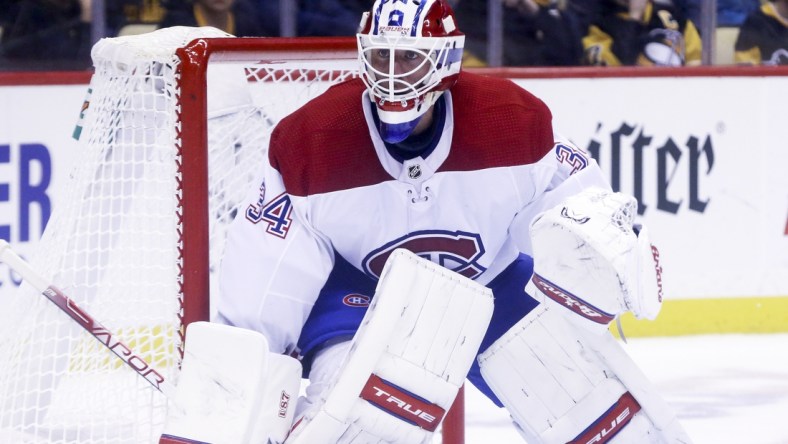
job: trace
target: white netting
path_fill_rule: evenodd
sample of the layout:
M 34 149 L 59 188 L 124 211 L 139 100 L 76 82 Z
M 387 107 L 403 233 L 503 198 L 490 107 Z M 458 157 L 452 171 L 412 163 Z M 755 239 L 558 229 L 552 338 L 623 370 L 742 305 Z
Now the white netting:
M 181 276 L 181 140 L 179 64 L 174 50 L 197 37 L 225 37 L 224 33 L 208 28 L 173 28 L 143 35 L 102 40 L 93 51 L 95 69 L 75 167 L 60 206 L 56 207 L 32 261 L 33 266 L 174 383 L 179 360 L 181 303 L 190 304 L 189 295 L 182 295 Z M 0 442 L 93 443 L 157 443 L 167 408 L 166 399 L 44 298 L 25 286 L 0 306 Z M 260 64 L 257 60 L 268 59 L 245 48 L 249 61 L 208 65 L 209 204 L 210 268 L 215 269 L 221 256 L 225 227 L 238 211 L 238 205 L 253 186 L 264 156 L 270 131 L 277 121 L 336 81 L 352 75 L 356 60 L 321 62 L 291 52 L 286 63 Z

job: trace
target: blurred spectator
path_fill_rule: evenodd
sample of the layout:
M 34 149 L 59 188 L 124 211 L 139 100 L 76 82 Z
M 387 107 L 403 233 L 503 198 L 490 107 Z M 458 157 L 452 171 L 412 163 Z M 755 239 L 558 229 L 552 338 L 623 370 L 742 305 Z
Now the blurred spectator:
M 675 7 L 650 0 L 600 0 L 597 18 L 588 29 L 588 33 L 583 39 L 586 63 L 599 66 L 637 65 L 642 66 L 679 66 L 700 64 L 702 46 L 699 34 L 694 24 L 678 13 Z
M 126 25 L 133 24 L 141 24 L 158 25 L 163 19 L 168 6 L 170 2 L 178 4 L 182 6 L 183 2 L 176 0 L 105 0 L 107 34 L 110 36 L 116 36 L 121 29 Z
M 759 9 L 761 2 L 760 0 L 716 0 L 717 17 L 716 24 L 719 27 L 740 26 L 749 14 Z M 680 12 L 695 24 L 700 24 L 701 14 L 701 6 L 704 0 L 672 0 Z
M 741 27 L 735 46 L 734 58 L 736 63 L 741 64 L 762 65 L 788 65 L 788 0 L 772 0 L 763 4 L 760 8 L 749 15 Z
M 582 62 L 581 23 L 571 10 L 567 8 L 565 1 L 547 0 L 503 0 L 504 11 L 503 16 L 503 66 L 565 66 L 578 65 Z M 485 64 L 487 59 L 487 0 L 457 0 L 455 8 L 458 24 L 466 36 L 466 60 L 464 66 L 478 65 L 473 61 L 479 60 Z
M 599 0 L 566 0 L 565 7 L 576 19 L 579 23 L 578 27 L 582 38 L 585 35 L 589 27 L 595 19 L 599 8 Z
M 20 1 L 10 1 L 6 0 L 6 1 L 3 7 L 0 7 L 0 26 L 5 30 L 6 34 L 10 25 L 15 21 L 18 14 L 19 5 Z M 2 39 L 2 35 L 0 35 L 0 42 Z
M 91 11 L 90 0 L 21 0 L 16 2 L 6 11 L 13 11 L 14 17 L 6 17 L 7 22 L 3 24 L 3 35 L 0 44 L 0 55 L 4 69 L 86 69 L 91 66 L 90 57 L 91 42 L 90 37 L 90 15 Z
M 358 30 L 362 13 L 371 9 L 373 0 L 293 0 L 297 9 L 296 24 L 298 36 L 354 36 Z M 278 0 L 257 0 L 261 23 L 265 28 L 271 30 L 271 35 L 281 35 L 280 28 L 280 5 Z
M 178 3 L 178 1 L 156 0 L 111 0 L 107 5 L 108 9 L 113 5 L 118 5 L 122 15 L 127 23 L 157 23 L 161 21 L 170 3 Z
M 298 13 L 298 35 L 303 36 L 353 36 L 357 33 L 362 13 L 369 10 L 372 6 L 373 0 L 320 0 L 318 1 L 301 1 Z
M 258 21 L 257 10 L 249 0 L 192 0 L 179 5 L 177 4 L 169 5 L 159 27 L 164 28 L 174 26 L 210 26 L 224 31 L 237 37 L 270 36 Z

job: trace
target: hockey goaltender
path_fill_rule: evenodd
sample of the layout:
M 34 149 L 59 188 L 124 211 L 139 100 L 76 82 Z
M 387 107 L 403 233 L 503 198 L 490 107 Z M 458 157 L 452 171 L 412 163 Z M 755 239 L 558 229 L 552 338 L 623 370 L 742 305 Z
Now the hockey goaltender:
M 378 0 L 363 17 L 357 37 L 361 77 L 337 84 L 281 121 L 272 133 L 267 161 L 245 211 L 232 225 L 221 270 L 221 293 L 216 322 L 190 325 L 176 405 L 170 414 L 162 442 L 267 443 L 428 443 L 466 379 L 511 415 L 514 425 L 528 443 L 690 443 L 675 415 L 610 333 L 607 326 L 627 310 L 640 318 L 656 318 L 662 301 L 660 257 L 645 228 L 634 224 L 637 203 L 631 196 L 612 192 L 594 159 L 555 132 L 550 110 L 541 100 L 508 80 L 476 75 L 461 70 L 464 39 L 447 0 Z M 217 366 L 217 352 L 244 347 L 243 365 Z M 301 391 L 302 376 L 310 381 Z

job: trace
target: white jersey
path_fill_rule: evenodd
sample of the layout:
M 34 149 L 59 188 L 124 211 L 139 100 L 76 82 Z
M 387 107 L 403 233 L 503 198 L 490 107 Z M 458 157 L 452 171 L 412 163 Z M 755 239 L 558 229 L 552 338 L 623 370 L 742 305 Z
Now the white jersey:
M 336 253 L 370 277 L 377 279 L 390 252 L 402 247 L 484 284 L 496 276 L 522 252 L 530 255 L 529 224 L 536 215 L 588 186 L 609 187 L 594 160 L 568 142 L 554 138 L 550 112 L 541 101 L 509 81 L 462 73 L 456 85 L 446 94 L 446 118 L 437 144 L 427 156 L 399 162 L 386 148 L 376 129 L 369 99 L 360 80 L 339 84 L 283 120 L 273 132 L 261 187 L 252 197 L 244 214 L 239 214 L 231 228 L 222 265 L 219 321 L 259 331 L 267 337 L 273 352 L 292 352 L 309 313 L 334 264 Z

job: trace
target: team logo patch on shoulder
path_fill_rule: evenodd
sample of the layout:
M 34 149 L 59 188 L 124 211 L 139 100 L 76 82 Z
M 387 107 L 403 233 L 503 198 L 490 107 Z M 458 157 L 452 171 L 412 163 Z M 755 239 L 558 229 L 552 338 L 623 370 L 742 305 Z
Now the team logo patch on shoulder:
M 351 293 L 343 297 L 343 304 L 352 307 L 368 307 L 371 301 L 371 297 L 364 295 L 356 293 Z

